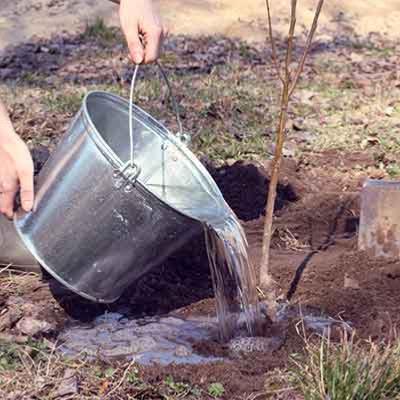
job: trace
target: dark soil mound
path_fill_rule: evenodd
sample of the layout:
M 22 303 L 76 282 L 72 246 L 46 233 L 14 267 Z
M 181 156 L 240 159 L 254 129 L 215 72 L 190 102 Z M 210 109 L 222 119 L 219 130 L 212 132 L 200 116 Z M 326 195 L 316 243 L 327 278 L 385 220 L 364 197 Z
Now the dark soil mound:
M 216 169 L 212 164 L 208 163 L 206 165 L 208 169 L 221 191 L 226 201 L 241 220 L 246 221 L 256 219 L 265 214 L 265 210 L 269 184 L 270 180 L 262 170 L 253 164 L 238 161 L 231 166 L 224 166 Z M 284 185 L 279 183 L 277 191 L 277 196 L 275 204 L 275 210 L 281 209 L 290 202 L 295 202 L 298 198 L 293 188 L 290 184 Z

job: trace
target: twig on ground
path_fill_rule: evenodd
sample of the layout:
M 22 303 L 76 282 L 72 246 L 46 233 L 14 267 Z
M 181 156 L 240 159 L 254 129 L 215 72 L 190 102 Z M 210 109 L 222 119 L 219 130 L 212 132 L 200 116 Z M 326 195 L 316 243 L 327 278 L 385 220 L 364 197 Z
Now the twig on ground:
M 135 363 L 135 360 L 133 360 L 127 367 L 124 372 L 122 377 L 118 384 L 109 392 L 107 393 L 105 397 L 109 397 L 109 396 L 117 391 L 121 386 L 125 380 L 130 369 Z

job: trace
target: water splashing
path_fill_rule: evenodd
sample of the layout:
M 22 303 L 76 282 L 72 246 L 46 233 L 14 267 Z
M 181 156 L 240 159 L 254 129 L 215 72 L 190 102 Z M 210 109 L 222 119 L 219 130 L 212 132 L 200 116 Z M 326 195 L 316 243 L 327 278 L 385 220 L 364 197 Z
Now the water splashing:
M 240 312 L 244 316 L 246 332 L 250 336 L 257 336 L 261 319 L 260 305 L 257 297 L 255 272 L 249 260 L 247 249 L 248 245 L 244 231 L 236 216 L 232 212 L 222 222 L 206 224 L 205 229 L 206 243 L 216 302 L 217 315 L 219 321 L 221 338 L 226 341 L 232 338 L 239 329 L 238 323 Z

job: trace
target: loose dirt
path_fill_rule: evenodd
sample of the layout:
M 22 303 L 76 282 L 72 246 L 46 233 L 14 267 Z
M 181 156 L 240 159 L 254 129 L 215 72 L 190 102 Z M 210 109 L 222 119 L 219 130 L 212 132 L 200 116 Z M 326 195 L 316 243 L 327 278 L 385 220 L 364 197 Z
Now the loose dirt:
M 341 155 L 332 151 L 308 158 L 312 163 L 312 168 L 302 166 L 292 160 L 285 161 L 276 210 L 276 218 L 272 254 L 272 272 L 281 290 L 282 298 L 290 298 L 292 310 L 301 309 L 316 315 L 325 315 L 347 321 L 360 337 L 379 339 L 390 336 L 393 328 L 400 328 L 398 305 L 400 301 L 400 261 L 374 259 L 357 250 L 356 235 L 359 212 L 359 193 L 362 177 L 349 179 L 345 173 L 333 180 L 330 170 L 343 160 L 350 170 L 354 162 L 366 168 L 371 165 L 371 159 L 361 154 L 352 154 L 341 160 Z M 50 337 L 56 337 L 64 325 L 72 318 L 87 322 L 106 311 L 122 312 L 129 317 L 172 314 L 180 317 L 199 316 L 206 317 L 215 315 L 208 265 L 203 239 L 199 237 L 164 263 L 161 267 L 136 283 L 113 305 L 96 305 L 81 299 L 63 288 L 45 274 L 40 282 L 33 274 L 12 283 L 2 291 L 0 302 L 4 308 L 9 307 L 17 286 L 20 301 L 40 307 L 38 316 L 55 327 Z M 299 320 L 298 313 L 294 312 L 289 320 L 283 346 L 272 352 L 261 352 L 237 358 L 232 356 L 225 345 L 212 340 L 194 344 L 195 351 L 206 356 L 227 357 L 227 361 L 205 366 L 146 366 L 143 373 L 148 382 L 156 381 L 166 374 L 201 385 L 211 382 L 221 382 L 226 390 L 226 397 L 262 391 L 267 372 L 274 368 L 288 366 L 290 353 L 301 351 L 302 341 L 295 328 Z M 245 202 L 237 187 L 248 188 L 250 180 L 251 191 L 265 193 L 268 176 L 268 163 L 255 165 L 239 162 L 218 168 L 208 165 L 230 204 L 248 222 L 243 222 L 248 235 L 251 257 L 256 266 L 260 257 L 263 205 L 250 197 Z M 46 157 L 44 149 L 39 152 L 41 158 L 38 163 L 42 163 Z M 15 325 L 11 325 L 5 332 L 15 333 Z M 33 308 L 26 307 L 24 313 L 29 316 Z

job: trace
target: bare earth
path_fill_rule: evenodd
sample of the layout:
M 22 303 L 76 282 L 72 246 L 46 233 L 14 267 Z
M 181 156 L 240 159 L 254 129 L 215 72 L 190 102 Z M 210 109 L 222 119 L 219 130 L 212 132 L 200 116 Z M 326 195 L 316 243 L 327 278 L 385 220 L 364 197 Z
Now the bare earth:
M 3 1 L 0 10 L 0 48 L 26 40 L 35 35 L 47 37 L 62 30 L 73 32 L 82 28 L 89 21 L 98 16 L 114 26 L 118 24 L 117 6 L 105 0 L 16 0 L 12 1 Z M 265 0 L 183 0 L 159 0 L 162 13 L 172 33 L 193 35 L 214 34 L 221 34 L 232 37 L 237 37 L 254 42 L 264 41 L 265 35 Z M 360 35 L 365 35 L 371 32 L 378 32 L 386 34 L 393 39 L 400 37 L 400 27 L 398 23 L 400 16 L 400 2 L 396 0 L 387 0 L 378 2 L 371 0 L 332 0 L 326 2 L 321 19 L 320 35 L 327 31 L 331 32 L 347 30 L 349 34 L 353 31 Z M 273 5 L 274 21 L 277 30 L 283 32 L 287 26 L 288 7 L 285 2 L 272 1 Z M 302 0 L 299 5 L 298 22 L 300 26 L 309 26 L 312 18 L 316 0 Z
M 215 315 L 215 302 L 203 237 L 196 238 L 153 271 L 134 284 L 116 304 L 104 306 L 79 299 L 46 275 L 15 274 L 3 269 L 0 278 L 0 400 L 67 399 L 86 400 L 149 399 L 226 400 L 299 400 L 304 398 L 299 387 L 288 386 L 295 370 L 292 355 L 302 355 L 306 344 L 299 333 L 300 321 L 308 329 L 306 317 L 321 331 L 321 320 L 334 317 L 331 339 L 336 349 L 342 332 L 340 321 L 350 324 L 359 339 L 371 337 L 375 343 L 388 343 L 400 329 L 400 260 L 375 259 L 357 250 L 357 233 L 360 212 L 359 193 L 365 178 L 400 178 L 400 52 L 399 31 L 394 22 L 399 16 L 400 0 L 384 0 L 369 8 L 372 1 L 327 0 L 320 29 L 289 109 L 290 118 L 276 206 L 270 268 L 283 300 L 288 299 L 287 323 L 266 330 L 261 343 L 271 345 L 253 347 L 254 353 L 239 355 L 237 349 L 212 339 L 189 341 L 197 356 L 223 358 L 223 362 L 197 365 L 139 366 L 118 358 L 87 361 L 82 357 L 70 360 L 55 349 L 64 342 L 63 333 L 72 324 L 102 333 L 114 317 L 136 328 L 134 318 L 174 315 L 172 322 Z M 186 132 L 194 133 L 193 151 L 204 162 L 232 209 L 242 221 L 249 240 L 251 260 L 258 267 L 261 254 L 263 221 L 276 119 L 279 109 L 276 77 L 268 44 L 254 46 L 235 39 L 215 35 L 236 36 L 252 41 L 264 40 L 264 0 L 228 1 L 162 0 L 161 7 L 175 34 L 186 33 L 186 37 L 171 35 L 164 49 L 163 64 L 176 91 Z M 33 150 L 37 172 L 79 108 L 84 95 L 91 90 L 105 90 L 128 98 L 132 68 L 117 30 L 98 24 L 101 29 L 89 29 L 86 33 L 30 42 L 10 49 L 0 60 L 0 97 L 6 101 L 16 130 Z M 116 8 L 106 0 L 14 0 L 0 0 L 3 45 L 29 39 L 32 34 L 49 35 L 64 29 L 81 31 L 89 16 L 104 16 L 107 22 L 118 23 Z M 143 67 L 138 90 L 137 104 L 174 131 L 177 127 L 157 75 Z M 125 341 L 106 343 L 108 351 L 140 351 L 130 332 L 124 330 Z M 299 25 L 310 23 L 312 1 L 299 0 Z M 274 27 L 287 30 L 286 16 L 277 7 L 278 0 L 273 1 Z M 180 358 L 190 355 L 191 349 L 184 345 L 173 349 Z M 300 36 L 294 56 L 298 61 L 305 43 Z M 391 42 L 383 35 L 366 35 L 371 31 L 390 31 Z M 278 55 L 283 59 L 286 45 L 278 39 Z M 107 310 L 106 326 L 95 325 Z M 307 357 L 299 359 L 306 368 L 311 362 Z M 216 34 L 204 39 L 194 34 Z M 140 342 L 150 347 L 154 340 Z M 88 11 L 96 5 L 96 13 Z

